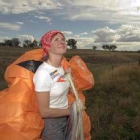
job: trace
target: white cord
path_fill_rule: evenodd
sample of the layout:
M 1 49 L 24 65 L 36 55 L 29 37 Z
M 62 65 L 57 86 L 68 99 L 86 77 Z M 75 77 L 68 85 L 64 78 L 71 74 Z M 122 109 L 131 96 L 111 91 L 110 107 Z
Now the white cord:
M 78 93 L 75 87 L 70 73 L 67 73 L 67 77 L 69 81 L 74 94 L 76 99 L 72 104 L 71 106 L 70 117 L 70 131 L 68 135 L 69 135 L 68 138 L 68 140 L 84 140 L 83 124 L 83 104 L 81 100 L 79 99 L 78 94 Z

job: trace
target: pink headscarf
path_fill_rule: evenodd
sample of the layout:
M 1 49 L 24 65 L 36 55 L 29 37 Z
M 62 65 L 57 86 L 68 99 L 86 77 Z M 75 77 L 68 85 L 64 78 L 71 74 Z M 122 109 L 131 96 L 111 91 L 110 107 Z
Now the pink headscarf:
M 50 31 L 44 34 L 41 39 L 41 43 L 43 48 L 44 53 L 43 56 L 46 56 L 48 53 L 48 48 L 50 48 L 50 44 L 52 39 L 52 36 L 53 38 L 55 34 L 59 33 L 63 35 L 64 36 L 62 32 L 57 30 L 54 30 Z

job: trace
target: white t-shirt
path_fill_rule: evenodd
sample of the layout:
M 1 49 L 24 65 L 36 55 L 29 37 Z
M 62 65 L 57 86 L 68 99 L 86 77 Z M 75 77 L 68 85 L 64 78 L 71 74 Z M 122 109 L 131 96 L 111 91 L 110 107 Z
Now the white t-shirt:
M 45 62 L 43 62 L 39 67 L 36 72 L 34 76 L 33 80 L 35 87 L 35 91 L 37 92 L 41 92 L 50 91 L 50 100 L 49 107 L 52 108 L 59 108 L 64 109 L 68 107 L 68 100 L 67 95 L 69 90 L 70 84 L 62 67 L 58 68 L 52 66 Z

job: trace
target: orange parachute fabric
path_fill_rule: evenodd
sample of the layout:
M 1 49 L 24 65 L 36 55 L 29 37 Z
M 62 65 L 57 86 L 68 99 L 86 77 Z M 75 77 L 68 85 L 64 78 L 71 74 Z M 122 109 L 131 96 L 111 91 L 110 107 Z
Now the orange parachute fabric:
M 69 63 L 64 61 L 66 61 L 66 59 L 63 59 L 62 64 L 64 68 L 64 69 L 68 67 L 69 65 L 71 68 L 72 74 L 72 78 L 74 82 L 76 89 L 77 89 L 79 98 L 82 100 L 83 104 L 85 104 L 85 97 L 82 91 L 92 88 L 94 84 L 94 79 L 92 74 L 88 69 L 83 60 L 78 56 L 75 56 L 70 59 Z M 89 118 L 86 112 L 87 111 L 83 111 L 83 122 L 84 136 L 85 140 L 91 140 L 91 136 L 90 132 L 91 128 L 91 123 Z M 73 93 L 71 91 L 68 95 L 69 105 L 75 100 L 75 97 Z
M 39 140 L 42 131 L 44 126 L 44 122 L 39 112 L 38 107 L 36 100 L 36 96 L 34 91 L 34 87 L 32 79 L 35 72 L 39 65 L 42 63 L 41 60 L 43 52 L 42 49 L 38 49 L 30 51 L 29 51 L 24 54 L 13 63 L 9 66 L 7 68 L 5 74 L 5 79 L 9 86 L 7 89 L 0 91 L 0 140 L 13 140 L 17 139 L 22 140 Z M 84 94 L 81 92 L 92 87 L 94 83 L 92 74 L 87 68 L 82 60 L 77 56 L 75 56 L 68 63 L 66 59 L 64 57 L 61 65 L 65 68 L 64 69 L 70 66 L 72 70 L 72 75 L 77 89 L 79 94 L 79 98 L 85 103 L 85 99 Z M 89 140 L 91 139 L 90 132 L 91 126 L 89 118 L 86 113 L 85 110 L 83 114 L 83 118 L 84 132 L 85 140 Z M 69 103 L 70 105 L 75 99 L 74 95 L 70 92 L 68 95 Z

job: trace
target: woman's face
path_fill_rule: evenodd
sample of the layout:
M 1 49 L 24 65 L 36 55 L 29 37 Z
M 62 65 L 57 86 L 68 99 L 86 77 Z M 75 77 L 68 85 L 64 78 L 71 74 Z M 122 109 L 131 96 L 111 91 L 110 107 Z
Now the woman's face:
M 65 54 L 67 49 L 66 41 L 63 35 L 59 33 L 57 34 L 52 38 L 50 46 L 49 51 L 50 52 L 54 54 L 61 55 Z

